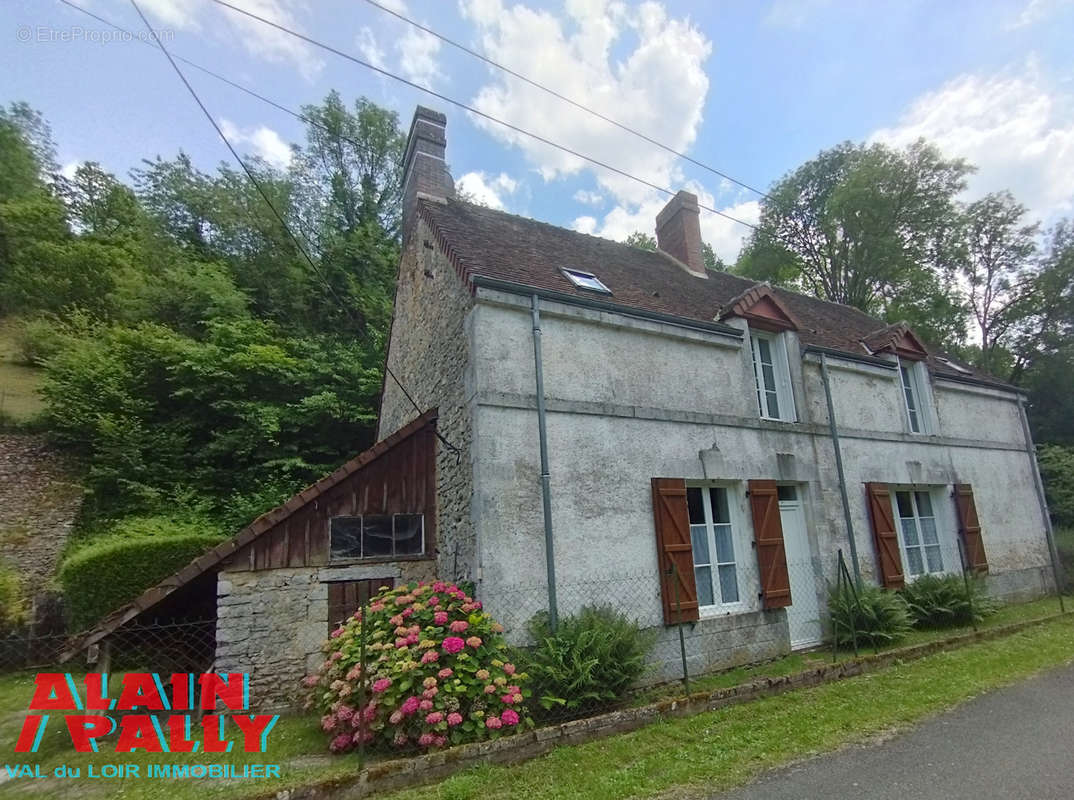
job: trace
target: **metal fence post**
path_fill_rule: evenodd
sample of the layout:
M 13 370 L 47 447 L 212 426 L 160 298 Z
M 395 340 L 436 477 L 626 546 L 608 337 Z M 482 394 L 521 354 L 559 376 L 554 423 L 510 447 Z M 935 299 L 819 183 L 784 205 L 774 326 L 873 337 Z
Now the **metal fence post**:
M 682 623 L 681 600 L 679 592 L 679 586 L 677 565 L 672 561 L 670 571 L 674 590 L 674 594 L 676 610 L 676 619 L 679 639 L 684 688 L 685 693 L 689 695 L 689 678 L 685 645 L 684 634 L 682 628 Z

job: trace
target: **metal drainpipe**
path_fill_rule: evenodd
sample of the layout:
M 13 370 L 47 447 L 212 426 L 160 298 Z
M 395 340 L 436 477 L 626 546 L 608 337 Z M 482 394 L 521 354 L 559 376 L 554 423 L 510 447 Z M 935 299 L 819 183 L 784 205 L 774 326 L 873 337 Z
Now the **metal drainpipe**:
M 558 624 L 558 616 L 551 507 L 550 476 L 548 451 L 541 339 L 542 335 L 538 294 L 533 294 L 531 300 L 537 407 L 541 468 L 541 477 L 548 598 L 550 630 L 554 632 Z
M 855 582 L 860 585 L 861 581 L 860 569 L 850 509 L 840 444 L 829 379 L 828 367 L 825 354 L 820 353 L 822 375 L 826 398 L 830 432 L 833 443 L 844 518 L 848 536 L 851 559 L 854 572 Z
M 1058 555 L 1054 539 L 1054 534 L 1035 451 L 1023 398 L 1019 396 L 1018 402 L 1027 455 L 1029 456 L 1033 469 L 1034 482 L 1042 515 L 1044 519 L 1046 538 L 1049 549 L 1055 583 L 1060 603 L 1061 611 L 1065 612 L 1065 606 L 1060 579 L 1060 575 Z

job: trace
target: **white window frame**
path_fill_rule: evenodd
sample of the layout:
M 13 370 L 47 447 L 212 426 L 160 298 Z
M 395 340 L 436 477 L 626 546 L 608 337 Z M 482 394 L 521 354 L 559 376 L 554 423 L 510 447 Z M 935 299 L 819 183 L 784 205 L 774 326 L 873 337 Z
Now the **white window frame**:
M 750 354 L 755 380 L 755 386 L 759 413 L 762 419 L 789 422 L 796 422 L 797 418 L 791 381 L 785 333 L 771 333 L 749 329 Z M 769 389 L 764 379 L 763 366 L 760 350 L 760 341 L 768 342 L 772 363 L 772 368 L 775 385 L 773 389 Z M 767 393 L 774 390 L 780 415 L 774 417 L 768 413 Z
M 709 567 L 713 604 L 701 606 L 701 596 L 698 592 L 699 616 L 708 617 L 742 612 L 751 610 L 751 604 L 759 589 L 745 585 L 754 573 L 748 566 L 745 559 L 753 552 L 746 537 L 742 518 L 739 507 L 740 493 L 737 485 L 717 482 L 687 482 L 687 490 L 700 489 L 705 519 L 704 526 L 710 561 L 700 564 L 694 561 L 695 575 L 698 567 Z M 726 495 L 734 562 L 719 562 L 716 548 L 715 531 L 715 523 L 712 511 L 710 493 L 711 488 L 725 491 Z M 719 566 L 725 566 L 734 564 L 738 596 L 738 601 L 723 603 L 719 579 Z M 691 545 L 693 540 L 693 527 L 699 527 L 690 523 Z
M 570 280 L 573 285 L 584 290 L 607 294 L 612 294 L 611 290 L 594 274 L 586 271 L 573 268 L 563 267 L 561 270 L 562 274 Z
M 930 395 L 927 389 L 927 368 L 924 362 L 897 358 L 898 383 L 903 402 L 908 433 L 915 435 L 929 435 L 932 431 L 931 413 L 928 407 Z M 916 414 L 918 430 L 914 431 L 912 414 Z M 914 401 L 914 407 L 912 412 L 907 387 Z
M 945 546 L 946 531 L 938 511 L 939 506 L 937 499 L 942 499 L 943 487 L 925 486 L 896 486 L 891 489 L 890 496 L 893 518 L 896 522 L 900 552 L 903 563 L 903 573 L 907 582 L 911 582 L 925 575 L 943 576 L 952 572 L 953 565 L 949 564 L 950 554 Z M 903 521 L 900 511 L 897 497 L 897 493 L 909 493 L 913 514 L 913 521 L 918 544 L 914 546 L 920 553 L 923 572 L 916 574 L 910 574 L 911 564 L 904 532 Z M 922 528 L 921 519 L 932 519 L 936 535 L 936 545 L 925 544 Z M 937 571 L 929 569 L 926 547 L 937 546 L 940 559 L 940 567 Z M 931 517 L 921 515 L 917 496 L 921 492 L 929 497 L 932 513 Z

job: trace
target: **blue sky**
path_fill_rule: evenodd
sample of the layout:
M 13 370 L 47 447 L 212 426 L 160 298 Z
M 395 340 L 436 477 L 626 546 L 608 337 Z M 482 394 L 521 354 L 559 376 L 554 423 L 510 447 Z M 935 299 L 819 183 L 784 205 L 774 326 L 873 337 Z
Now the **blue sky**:
M 815 153 L 842 140 L 881 140 L 901 146 L 922 135 L 979 166 L 966 198 L 1007 187 L 1045 223 L 1074 213 L 1074 7 L 1072 0 L 1014 0 L 970 2 L 839 2 L 835 0 L 770 0 L 766 2 L 663 2 L 459 0 L 378 0 L 452 38 L 762 190 Z M 448 113 L 449 160 L 457 181 L 489 205 L 617 239 L 637 229 L 651 231 L 663 195 L 470 117 L 467 113 L 204 0 L 142 0 L 143 8 L 172 50 L 292 108 L 320 100 L 333 87 L 349 98 L 362 95 L 397 111 L 406 125 L 418 101 Z M 27 100 L 50 119 L 64 166 L 92 158 L 122 176 L 146 157 L 186 151 L 205 169 L 229 156 L 158 51 L 138 42 L 100 41 L 107 27 L 53 0 L 8 0 L 0 10 L 9 45 L 0 49 L 3 101 Z M 697 191 L 704 202 L 748 221 L 757 219 L 757 197 L 533 89 L 414 29 L 362 0 L 231 0 L 242 6 L 450 96 L 665 187 Z M 286 164 L 288 142 L 302 140 L 298 120 L 190 69 L 189 78 L 240 149 Z M 723 257 L 733 259 L 747 228 L 703 213 L 703 234 Z M 127 0 L 79 0 L 81 5 L 135 31 L 142 26 Z

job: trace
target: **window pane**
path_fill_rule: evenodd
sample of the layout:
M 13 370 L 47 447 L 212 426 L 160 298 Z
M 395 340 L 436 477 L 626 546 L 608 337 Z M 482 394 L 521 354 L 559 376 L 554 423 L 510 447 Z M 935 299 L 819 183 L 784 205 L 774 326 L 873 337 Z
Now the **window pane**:
M 907 548 L 919 545 L 916 521 L 912 518 L 900 520 L 903 534 L 904 543 Z
M 766 364 L 771 365 L 773 362 L 770 343 L 767 339 L 761 338 L 757 338 L 760 357 L 762 364 Z
M 777 393 L 774 391 L 767 392 L 768 416 L 776 419 L 780 418 L 779 406 Z
M 384 515 L 367 515 L 362 518 L 363 528 L 362 534 L 363 538 L 363 557 L 369 557 L 393 556 L 392 541 L 392 517 Z
M 709 606 L 714 605 L 713 589 L 711 567 L 695 567 L 695 580 L 698 598 L 698 602 L 700 606 Z
M 730 518 L 728 504 L 728 493 L 726 489 L 722 488 L 712 488 L 710 491 L 710 499 L 713 516 L 713 522 L 719 524 L 730 523 Z
M 909 574 L 915 576 L 923 573 L 923 566 L 920 548 L 916 547 L 908 547 L 906 552 L 909 564 Z
M 734 565 L 726 565 L 718 567 L 722 602 L 726 604 L 739 602 L 739 598 L 736 569 Z
M 399 514 L 394 516 L 395 555 L 419 555 L 423 553 L 423 515 L 417 514 Z
M 691 525 L 704 524 L 705 520 L 701 489 L 696 487 L 687 488 L 687 498 L 689 517 L 689 521 Z
M 358 558 L 362 557 L 361 546 L 361 517 L 335 517 L 330 520 L 330 546 L 332 559 L 343 559 Z
M 930 496 L 928 492 L 919 491 L 915 493 L 919 515 L 923 517 L 933 517 L 933 514 Z
M 706 525 L 691 525 L 690 529 L 693 552 L 693 560 L 695 565 L 706 565 L 711 563 L 710 560 L 707 529 Z
M 792 486 L 784 486 L 782 485 L 777 487 L 777 492 L 778 500 L 788 502 L 797 501 L 797 496 L 796 487 Z
M 922 518 L 919 520 L 921 531 L 921 535 L 923 543 L 929 545 L 935 545 L 939 543 L 935 520 L 932 518 Z
M 943 567 L 941 549 L 938 545 L 925 547 L 929 572 L 943 572 Z
M 910 409 L 909 414 L 909 419 L 912 432 L 916 433 L 920 432 L 920 425 L 918 415 L 916 411 Z
M 716 543 L 717 561 L 722 564 L 731 563 L 735 561 L 731 526 L 728 524 L 714 525 L 714 531 Z
M 909 518 L 914 516 L 911 496 L 909 492 L 897 492 L 896 497 L 899 515 L 902 518 Z

